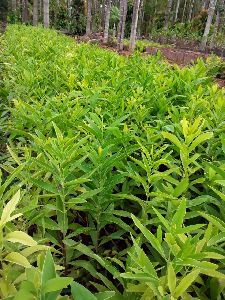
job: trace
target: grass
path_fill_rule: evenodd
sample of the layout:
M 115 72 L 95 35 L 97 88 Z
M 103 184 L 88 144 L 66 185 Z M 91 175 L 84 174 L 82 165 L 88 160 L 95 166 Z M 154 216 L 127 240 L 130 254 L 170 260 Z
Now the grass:
M 71 39 L 51 30 L 14 25 L 9 27 L 1 42 L 2 48 L 1 57 L 3 78 L 1 88 L 2 179 L 0 189 L 1 213 L 11 206 L 10 214 L 4 223 L 4 228 L 0 226 L 1 266 L 0 294 L 2 299 L 115 299 L 224 299 L 224 227 L 224 182 L 225 178 L 224 157 L 225 146 L 224 123 L 225 104 L 224 99 L 224 90 L 213 84 L 213 76 L 219 66 L 199 60 L 196 64 L 181 69 L 162 60 L 161 55 L 144 57 L 137 53 L 129 58 L 83 43 L 77 44 Z M 9 218 L 15 210 L 15 218 Z

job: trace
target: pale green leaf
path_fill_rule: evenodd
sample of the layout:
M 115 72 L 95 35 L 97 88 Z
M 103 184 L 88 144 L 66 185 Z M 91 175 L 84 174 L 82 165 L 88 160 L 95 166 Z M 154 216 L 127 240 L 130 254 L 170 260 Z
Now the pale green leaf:
M 196 138 L 192 143 L 189 148 L 189 152 L 191 152 L 200 144 L 213 137 L 213 133 L 211 132 L 206 132 L 204 133 L 203 133 Z
M 168 266 L 168 276 L 167 274 L 168 280 L 168 286 L 171 293 L 172 295 L 174 291 L 175 291 L 176 285 L 176 274 L 173 267 L 172 263 L 169 263 Z
M 31 237 L 27 234 L 21 231 L 16 231 L 8 233 L 5 237 L 6 240 L 11 242 L 16 243 L 16 242 L 20 243 L 24 245 L 31 246 L 36 246 L 37 244 L 37 242 Z
M 11 215 L 14 211 L 20 199 L 20 191 L 18 190 L 17 192 L 12 198 L 6 205 L 3 210 L 2 215 L 0 221 L 0 227 L 4 225 L 11 220 L 15 218 L 11 217 Z M 22 215 L 20 214 L 16 215 L 18 216 Z
M 24 267 L 25 268 L 31 268 L 31 266 L 29 262 L 26 257 L 25 257 L 21 254 L 17 252 L 12 252 L 8 254 L 4 259 L 5 260 L 15 264 L 17 264 Z
M 169 140 L 182 151 L 183 150 L 183 146 L 182 144 L 176 136 L 168 132 L 162 132 L 163 137 Z

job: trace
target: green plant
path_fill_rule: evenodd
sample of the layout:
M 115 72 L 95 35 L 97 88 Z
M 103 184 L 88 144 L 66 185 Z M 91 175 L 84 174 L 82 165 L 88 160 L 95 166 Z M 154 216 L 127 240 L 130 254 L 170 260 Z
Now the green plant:
M 61 277 L 57 276 L 53 259 L 50 251 L 48 250 L 45 255 L 43 260 L 41 257 L 39 263 L 39 268 L 31 268 L 26 271 L 26 278 L 21 284 L 18 292 L 12 300 L 22 299 L 20 298 L 27 299 L 34 299 L 45 300 L 52 299 L 50 300 L 63 299 L 69 299 L 66 297 L 60 297 L 59 294 L 63 288 L 65 288 L 71 283 L 73 279 L 69 277 Z
M 203 224 L 199 224 L 183 226 L 186 212 L 186 201 L 182 199 L 179 206 L 170 223 L 168 222 L 158 210 L 154 210 L 161 224 L 157 228 L 157 232 L 156 236 L 152 234 L 150 230 L 145 227 L 138 218 L 132 216 L 135 224 L 143 234 L 137 240 L 133 239 L 134 245 L 129 253 L 131 259 L 129 271 L 121 275 L 124 278 L 130 279 L 138 282 L 138 284 L 132 283 L 128 286 L 128 291 L 142 294 L 141 299 L 186 299 L 194 293 L 202 300 L 204 296 L 204 292 L 212 288 L 211 294 L 212 298 L 216 299 L 224 289 L 225 277 L 221 270 L 217 271 L 219 265 L 215 263 L 215 260 L 223 260 L 224 256 L 214 251 L 213 242 L 212 242 L 214 229 L 213 223 L 209 223 L 205 233 L 199 229 L 203 227 Z M 147 243 L 151 244 L 152 249 L 151 254 L 152 258 L 148 257 L 140 246 Z M 203 279 L 204 275 L 212 277 L 206 284 Z M 221 287 L 217 290 L 211 287 L 211 284 L 214 284 Z M 191 232 L 196 232 L 195 236 L 190 236 Z
M 24 216 L 5 224 L 3 236 L 20 231 L 27 233 L 44 251 L 29 256 L 29 268 L 23 268 L 4 261 L 4 272 L 15 287 L 14 294 L 5 297 L 52 299 L 110 299 L 114 300 L 167 299 L 224 299 L 224 144 L 224 116 L 225 112 L 224 91 L 212 82 L 212 75 L 218 71 L 219 63 L 200 60 L 187 67 L 180 68 L 163 61 L 160 55 L 142 56 L 137 51 L 132 57 L 124 57 L 91 44 L 78 43 L 51 30 L 26 26 L 10 25 L 4 38 L 1 56 L 4 75 L 1 84 L 1 93 L 3 100 L 1 124 L 2 146 L 1 168 L 2 172 L 2 183 L 0 189 L 0 208 L 2 212 L 9 199 L 20 189 L 22 195 L 18 212 Z M 27 249 L 9 241 L 3 241 L 8 248 L 3 251 L 26 253 L 32 246 Z M 53 270 L 48 280 L 42 281 L 46 269 Z M 58 281 L 57 290 L 44 287 Z M 145 42 L 140 42 L 139 50 L 143 49 Z M 35 275 L 36 285 L 31 283 Z M 52 250 L 45 255 L 46 248 Z
M 0 293 L 2 300 L 16 293 L 16 287 L 21 280 L 25 274 L 27 269 L 31 269 L 32 267 L 31 263 L 33 259 L 31 255 L 39 251 L 47 250 L 47 247 L 43 245 L 39 245 L 33 238 L 26 233 L 20 230 L 13 230 L 13 226 L 9 224 L 14 220 L 18 218 L 23 214 L 19 213 L 15 213 L 16 207 L 20 199 L 20 191 L 18 190 L 16 194 L 12 198 L 4 207 L 2 211 L 0 222 L 0 247 L 1 253 L 0 258 L 1 270 L 0 274 L 1 278 L 0 283 Z M 12 267 L 15 263 L 16 267 Z

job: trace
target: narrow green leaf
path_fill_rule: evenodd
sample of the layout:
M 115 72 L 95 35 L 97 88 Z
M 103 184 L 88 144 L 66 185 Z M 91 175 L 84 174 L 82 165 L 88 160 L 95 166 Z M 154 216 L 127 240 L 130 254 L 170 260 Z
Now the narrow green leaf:
M 41 180 L 33 178 L 30 178 L 30 181 L 34 183 L 34 184 L 42 189 L 54 194 L 58 194 L 58 191 L 55 185 L 50 183 L 45 182 Z
M 189 181 L 188 177 L 186 177 L 181 180 L 181 181 L 176 187 L 173 193 L 173 196 L 178 198 L 180 196 L 187 190 L 189 185 Z
M 134 215 L 131 215 L 132 218 L 135 224 L 140 230 L 146 238 L 157 251 L 164 257 L 164 253 L 161 245 L 156 237 L 144 226 L 141 223 Z
M 168 280 L 168 286 L 171 293 L 172 294 L 174 293 L 176 286 L 176 274 L 173 267 L 172 263 L 169 263 L 168 266 L 168 276 L 167 274 Z
M 20 199 L 20 191 L 18 190 L 17 192 L 12 198 L 6 205 L 3 210 L 2 215 L 0 221 L 0 227 L 4 225 L 11 220 L 12 220 L 11 214 L 13 213 Z M 16 215 L 18 216 L 22 215 L 20 214 Z
M 211 132 L 206 132 L 204 133 L 203 133 L 196 138 L 192 143 L 189 148 L 189 152 L 191 152 L 200 144 L 213 137 L 213 133 Z
M 186 200 L 184 199 L 182 199 L 178 208 L 172 220 L 172 223 L 175 228 L 180 229 L 182 227 L 186 213 Z
M 179 284 L 176 288 L 174 293 L 174 297 L 177 298 L 181 297 L 183 294 L 192 284 L 197 278 L 200 272 L 198 271 L 200 270 L 194 270 L 182 279 Z
M 43 266 L 41 280 L 41 284 L 42 288 L 43 288 L 46 282 L 51 279 L 56 278 L 56 273 L 54 263 L 50 250 L 49 249 L 46 253 Z
M 182 144 L 176 136 L 168 132 L 162 132 L 163 137 L 169 140 L 182 151 L 183 150 L 183 146 Z

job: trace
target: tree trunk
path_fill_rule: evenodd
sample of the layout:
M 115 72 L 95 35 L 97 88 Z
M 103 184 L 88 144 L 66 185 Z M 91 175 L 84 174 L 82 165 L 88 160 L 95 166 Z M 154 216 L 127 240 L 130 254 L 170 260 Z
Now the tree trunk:
M 88 0 L 87 7 L 87 17 L 86 30 L 86 34 L 88 37 L 91 33 L 92 29 L 92 0 Z
M 195 2 L 195 0 L 191 0 L 190 11 L 189 9 L 188 20 L 189 24 L 191 21 L 193 10 Z
M 215 36 L 217 35 L 220 24 L 221 19 L 220 14 L 220 10 L 222 5 L 224 5 L 223 1 L 220 1 L 220 3 L 218 3 L 217 11 L 216 15 L 216 19 L 214 27 L 214 30 L 210 45 L 210 48 L 213 48 Z
M 37 26 L 38 24 L 38 3 L 39 5 L 38 0 L 33 0 L 33 26 Z
M 22 0 L 22 23 L 28 24 L 26 23 L 28 23 L 28 5 L 27 0 Z
M 11 2 L 11 6 L 13 13 L 16 13 L 17 7 L 17 1 L 16 0 L 12 0 Z
M 45 28 L 49 28 L 49 0 L 43 0 L 43 6 L 44 22 L 44 26 Z
M 188 22 L 190 23 L 192 18 L 193 10 L 195 2 L 195 0 L 191 0 L 190 10 L 189 11 Z
M 202 40 L 200 48 L 203 52 L 204 51 L 206 47 L 210 30 L 210 29 L 212 22 L 215 10 L 217 0 L 210 0 L 209 8 L 208 12 L 208 16 L 206 24 L 205 29 Z
M 144 0 L 140 0 L 140 4 L 138 18 L 137 33 L 137 37 L 140 38 L 141 36 L 141 32 L 143 31 L 141 31 L 144 18 Z
M 71 18 L 72 14 L 72 2 L 73 1 L 69 0 L 67 1 L 67 5 L 68 17 Z
M 109 30 L 110 17 L 111 7 L 111 0 L 107 0 L 106 5 L 105 19 L 104 30 L 104 34 L 103 43 L 107 44 L 106 43 L 108 42 Z
M 176 23 L 178 18 L 178 16 L 180 5 L 180 0 L 177 0 L 177 3 L 175 12 L 175 16 L 174 23 Z
M 171 12 L 172 8 L 173 0 L 168 0 L 168 4 L 165 12 L 165 29 L 168 30 L 169 26 Z
M 185 17 L 186 8 L 187 4 L 187 0 L 185 0 L 184 5 L 182 16 L 182 18 L 181 22 L 184 23 Z
M 106 9 L 105 4 L 105 0 L 102 0 L 101 16 L 101 25 L 103 29 L 105 26 L 105 12 L 106 14 L 105 9 Z
M 136 36 L 138 20 L 139 13 L 140 1 L 141 0 L 134 0 L 133 14 L 132 19 L 131 31 L 130 38 L 129 50 L 132 51 L 135 49 Z
M 123 49 L 123 43 L 125 30 L 125 26 L 127 13 L 127 0 L 120 0 L 120 18 L 118 34 L 118 50 L 122 51 Z

